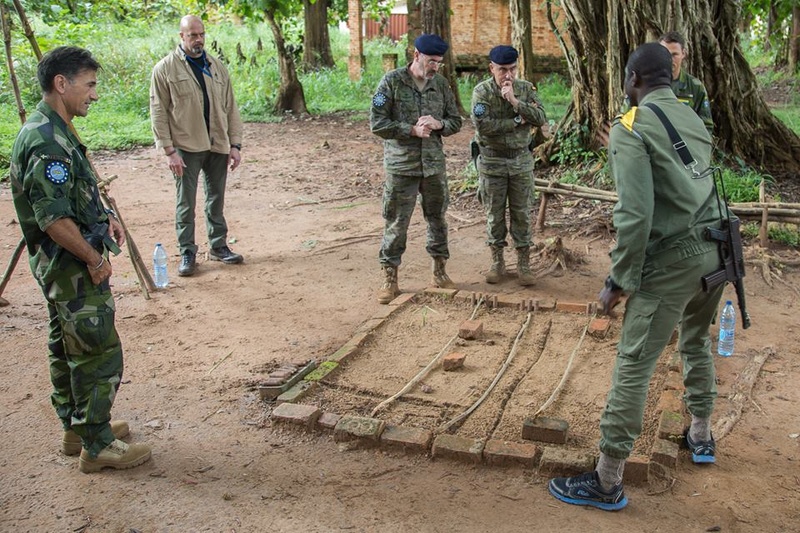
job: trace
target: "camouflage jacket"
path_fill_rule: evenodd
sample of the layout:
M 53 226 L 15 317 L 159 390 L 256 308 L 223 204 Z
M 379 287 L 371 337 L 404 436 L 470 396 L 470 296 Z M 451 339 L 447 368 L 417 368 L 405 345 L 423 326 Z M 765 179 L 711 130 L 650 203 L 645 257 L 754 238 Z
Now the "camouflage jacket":
M 611 254 L 611 278 L 628 293 L 639 289 L 643 273 L 650 269 L 666 268 L 672 263 L 713 249 L 717 245 L 704 239 L 705 228 L 717 224 L 720 216 L 712 178 L 694 179 L 691 171 L 686 169 L 673 146 L 666 129 L 653 110 L 643 106 L 651 102 L 661 109 L 680 135 L 701 170 L 708 168 L 711 158 L 711 138 L 698 116 L 679 102 L 671 91 L 665 87 L 648 93 L 639 104 L 614 121 L 611 129 L 608 151 L 610 168 L 615 181 L 618 199 L 612 216 L 617 233 L 617 243 Z
M 108 217 L 100 201 L 96 177 L 86 156 L 86 149 L 69 129 L 67 124 L 49 105 L 42 101 L 24 124 L 15 141 L 12 151 L 10 171 L 10 181 L 14 205 L 30 257 L 31 270 L 41 285 L 52 281 L 61 269 L 61 262 L 75 260 L 74 256 L 53 241 L 46 232 L 49 226 L 61 218 L 71 218 L 85 235 L 95 234 L 101 241 L 106 234 Z
M 709 134 L 713 134 L 714 125 L 708 96 L 705 87 L 701 81 L 681 69 L 678 79 L 672 80 L 671 85 L 672 89 L 678 100 L 692 108 L 703 121 L 706 128 Z
M 370 118 L 370 128 L 373 133 L 384 139 L 384 165 L 387 172 L 400 175 L 426 177 L 445 173 L 445 160 L 442 138 L 456 133 L 461 129 L 462 119 L 458 111 L 454 96 L 446 79 L 438 74 L 428 81 L 423 90 L 419 92 L 407 66 L 387 73 L 380 82 L 373 97 Z M 444 129 L 432 132 L 430 138 L 411 137 L 412 128 L 420 117 L 430 115 L 443 123 Z
M 492 77 L 476 85 L 472 97 L 472 119 L 476 132 L 476 139 L 480 148 L 482 164 L 489 172 L 495 159 L 514 159 L 514 171 L 527 172 L 533 170 L 533 158 L 529 149 L 531 141 L 531 128 L 543 125 L 546 121 L 546 115 L 541 101 L 533 84 L 524 80 L 513 80 L 514 93 L 520 102 L 516 110 L 509 102 L 502 97 L 501 90 Z M 519 119 L 514 120 L 518 115 L 525 123 Z

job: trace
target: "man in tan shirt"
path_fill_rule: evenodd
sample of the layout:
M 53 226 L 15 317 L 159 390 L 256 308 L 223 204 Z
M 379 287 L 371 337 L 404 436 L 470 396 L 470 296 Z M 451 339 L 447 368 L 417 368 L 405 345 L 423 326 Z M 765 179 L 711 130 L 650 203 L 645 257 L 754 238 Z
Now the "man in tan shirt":
M 182 257 L 179 276 L 191 276 L 196 271 L 195 211 L 198 177 L 202 169 L 206 194 L 205 211 L 209 245 L 209 259 L 237 265 L 244 257 L 231 251 L 227 244 L 228 227 L 223 214 L 225 189 L 228 169 L 235 170 L 239 165 L 243 126 L 235 100 L 228 71 L 222 62 L 206 54 L 204 48 L 205 34 L 202 20 L 195 16 L 184 16 L 180 23 L 180 45 L 154 67 L 151 78 L 150 97 L 151 122 L 157 149 L 163 150 L 177 186 L 176 230 Z

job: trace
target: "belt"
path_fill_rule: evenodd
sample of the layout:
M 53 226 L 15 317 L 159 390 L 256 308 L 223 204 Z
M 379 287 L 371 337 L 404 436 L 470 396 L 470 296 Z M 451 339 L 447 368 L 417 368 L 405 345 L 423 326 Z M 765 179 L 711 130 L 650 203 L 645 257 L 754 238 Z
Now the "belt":
M 518 157 L 526 153 L 530 153 L 527 148 L 515 149 L 499 150 L 486 147 L 481 147 L 480 151 L 481 155 L 488 157 L 494 157 L 505 158 L 510 159 Z

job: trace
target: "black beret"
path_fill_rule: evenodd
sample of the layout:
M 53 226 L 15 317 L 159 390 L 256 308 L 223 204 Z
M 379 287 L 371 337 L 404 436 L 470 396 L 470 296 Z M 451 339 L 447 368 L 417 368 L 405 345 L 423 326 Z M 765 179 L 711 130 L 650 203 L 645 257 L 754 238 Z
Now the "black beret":
M 496 64 L 501 65 L 508 65 L 516 62 L 519 54 L 515 48 L 505 45 L 499 45 L 492 49 L 489 54 L 489 59 Z
M 449 45 L 439 36 L 435 34 L 423 34 L 415 39 L 415 47 L 420 53 L 431 56 L 442 56 L 447 52 Z

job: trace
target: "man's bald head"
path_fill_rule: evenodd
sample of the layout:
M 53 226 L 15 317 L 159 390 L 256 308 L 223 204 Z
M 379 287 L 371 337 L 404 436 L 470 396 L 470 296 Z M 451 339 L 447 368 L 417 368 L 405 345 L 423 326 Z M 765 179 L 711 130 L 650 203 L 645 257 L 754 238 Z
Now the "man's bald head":
M 180 22 L 180 31 L 181 45 L 184 51 L 188 56 L 196 58 L 203 54 L 204 48 L 205 35 L 203 22 L 199 17 L 192 15 L 187 15 L 182 18 Z
M 672 58 L 669 51 L 659 43 L 651 42 L 639 46 L 629 57 L 625 70 L 625 92 L 630 99 L 632 105 L 637 105 L 642 97 L 654 89 L 662 87 L 669 87 L 672 79 Z

